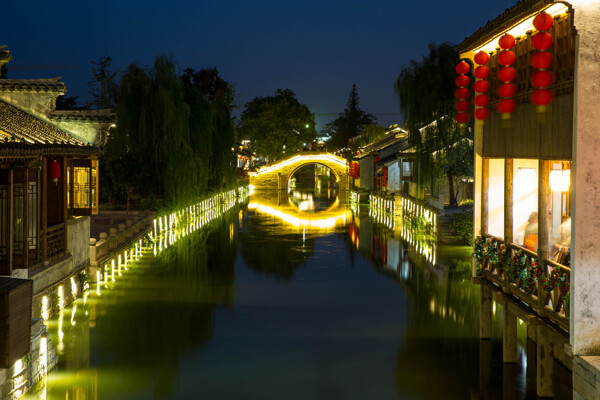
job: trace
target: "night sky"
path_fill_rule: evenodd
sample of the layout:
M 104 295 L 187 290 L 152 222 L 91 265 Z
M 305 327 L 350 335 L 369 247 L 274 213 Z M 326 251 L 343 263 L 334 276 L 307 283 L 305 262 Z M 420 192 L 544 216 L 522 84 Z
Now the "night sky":
M 133 61 L 141 65 L 151 65 L 157 54 L 173 54 L 181 69 L 216 67 L 224 79 L 235 84 L 237 96 L 236 103 L 241 106 L 255 97 L 271 95 L 278 88 L 291 88 L 316 115 L 319 129 L 343 110 L 352 84 L 357 84 L 362 109 L 377 116 L 379 124 L 386 126 L 402 122 L 393 86 L 401 66 L 412 59 L 419 59 L 426 54 L 428 42 L 457 44 L 517 1 L 488 1 L 464 0 L 460 2 L 440 1 L 329 1 L 325 0 L 275 1 L 198 0 L 194 1 L 121 0 L 75 1 L 13 1 L 3 3 L 0 45 L 7 45 L 15 60 L 8 64 L 10 78 L 44 78 L 62 76 L 70 96 L 79 96 L 84 102 L 89 99 L 87 83 L 91 76 L 91 62 L 110 55 L 116 70 L 123 69 Z M 10 71 L 10 66 L 77 65 L 75 69 Z

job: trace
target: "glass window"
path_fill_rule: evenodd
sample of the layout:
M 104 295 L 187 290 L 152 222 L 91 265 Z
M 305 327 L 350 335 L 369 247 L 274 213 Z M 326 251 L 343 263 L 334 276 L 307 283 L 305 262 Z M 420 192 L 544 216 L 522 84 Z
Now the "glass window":
M 403 161 L 402 164 L 402 173 L 403 177 L 412 177 L 413 175 L 413 162 L 411 161 Z
M 514 242 L 532 251 L 537 251 L 538 245 L 538 176 L 539 160 L 535 159 L 514 159 L 513 164 L 513 238 Z
M 487 233 L 494 236 L 504 238 L 504 171 L 505 159 L 488 159 L 488 191 L 487 195 L 488 203 L 488 229 Z
M 549 167 L 549 225 L 550 247 L 550 258 L 559 263 L 568 266 L 570 265 L 571 214 L 570 194 L 571 186 L 571 161 L 551 161 Z

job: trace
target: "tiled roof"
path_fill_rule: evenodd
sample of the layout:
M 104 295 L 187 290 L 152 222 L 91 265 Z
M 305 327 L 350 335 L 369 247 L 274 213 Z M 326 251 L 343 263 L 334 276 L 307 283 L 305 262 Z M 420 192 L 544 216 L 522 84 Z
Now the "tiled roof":
M 40 79 L 0 79 L 0 91 L 9 91 L 7 92 L 22 91 L 49 92 L 62 93 L 66 92 L 65 83 L 60 82 L 60 78 Z
M 9 154 L 13 155 L 22 153 L 27 154 L 55 153 L 68 152 L 68 153 L 79 152 L 87 153 L 100 151 L 99 149 L 85 142 L 70 135 L 48 122 L 36 117 L 9 104 L 4 101 L 0 100 L 0 155 L 4 155 Z
M 50 116 L 50 120 L 65 121 L 72 121 L 76 120 L 89 121 L 105 122 L 110 123 L 116 122 L 117 118 L 115 113 L 110 110 L 55 110 Z
M 542 9 L 548 6 L 549 2 L 544 0 L 521 0 L 512 7 L 507 9 L 501 14 L 493 20 L 489 21 L 485 25 L 470 36 L 466 38 L 454 48 L 460 53 L 471 50 L 482 44 L 491 37 L 509 28 L 529 15 Z

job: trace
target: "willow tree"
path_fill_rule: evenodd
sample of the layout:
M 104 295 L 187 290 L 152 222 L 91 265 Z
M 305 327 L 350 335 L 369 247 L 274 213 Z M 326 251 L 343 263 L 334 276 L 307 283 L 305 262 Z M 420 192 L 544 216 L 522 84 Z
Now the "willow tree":
M 420 61 L 411 60 L 407 65 L 403 66 L 396 81 L 395 90 L 399 98 L 401 111 L 405 118 L 405 126 L 409 133 L 411 142 L 415 146 L 418 166 L 418 182 L 434 191 L 436 183 L 442 175 L 449 182 L 450 205 L 456 205 L 456 197 L 453 189 L 456 177 L 472 173 L 472 158 L 469 154 L 472 150 L 471 130 L 467 128 L 460 128 L 452 121 L 454 94 L 455 67 L 460 58 L 452 46 L 446 43 L 438 45 L 431 42 L 429 46 L 429 54 Z

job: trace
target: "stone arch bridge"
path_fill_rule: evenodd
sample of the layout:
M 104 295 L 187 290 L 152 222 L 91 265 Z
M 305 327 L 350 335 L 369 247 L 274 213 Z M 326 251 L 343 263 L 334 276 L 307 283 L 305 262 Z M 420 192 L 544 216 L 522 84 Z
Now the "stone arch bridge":
M 249 172 L 250 180 L 250 184 L 256 189 L 271 189 L 287 190 L 290 179 L 298 169 L 306 165 L 315 164 L 325 165 L 334 173 L 339 183 L 339 190 L 348 190 L 348 164 L 347 160 L 327 152 L 300 152 L 286 158 L 261 167 L 257 171 Z

